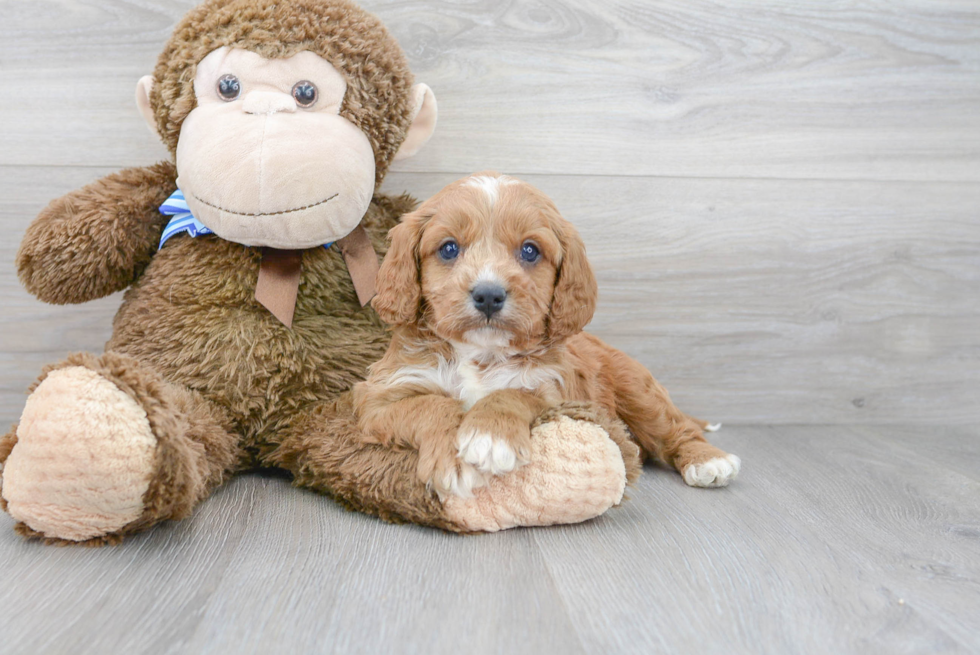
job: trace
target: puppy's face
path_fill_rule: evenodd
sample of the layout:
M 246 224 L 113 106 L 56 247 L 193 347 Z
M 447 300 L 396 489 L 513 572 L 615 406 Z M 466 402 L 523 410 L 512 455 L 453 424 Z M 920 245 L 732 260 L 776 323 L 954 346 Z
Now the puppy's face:
M 563 253 L 553 226 L 556 214 L 531 186 L 509 178 L 482 176 L 469 178 L 434 204 L 434 211 L 423 231 L 419 243 L 422 298 L 428 310 L 429 325 L 441 338 L 489 346 L 526 345 L 513 342 L 537 338 L 543 334 L 559 265 Z
M 406 323 L 412 319 L 424 321 L 439 337 L 487 348 L 529 348 L 546 338 L 554 340 L 579 330 L 591 317 L 595 301 L 595 283 L 578 234 L 543 193 L 523 182 L 504 176 L 483 173 L 454 183 L 429 200 L 392 231 L 392 247 L 382 267 L 375 307 L 387 322 Z

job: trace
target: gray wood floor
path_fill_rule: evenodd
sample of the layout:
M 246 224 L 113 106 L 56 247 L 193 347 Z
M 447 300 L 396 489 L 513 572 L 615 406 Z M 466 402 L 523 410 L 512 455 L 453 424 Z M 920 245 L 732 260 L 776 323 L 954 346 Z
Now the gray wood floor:
M 744 473 L 729 490 L 689 490 L 675 474 L 649 467 L 624 506 L 589 524 L 463 538 L 355 515 L 272 474 L 243 475 L 221 490 L 188 521 L 159 527 L 114 549 L 64 549 L 24 543 L 0 514 L 0 653 L 210 652 L 777 653 L 980 653 L 980 303 L 980 7 L 975 0 L 684 2 L 652 0 L 362 0 L 382 17 L 407 51 L 417 77 L 434 88 L 440 104 L 439 128 L 427 148 L 389 174 L 384 189 L 425 197 L 463 174 L 490 168 L 521 176 L 544 189 L 584 234 L 602 288 L 599 309 L 589 329 L 647 364 L 686 410 L 727 424 L 715 441 L 743 457 Z M 18 284 L 12 263 L 23 230 L 48 200 L 107 173 L 166 157 L 132 106 L 135 82 L 151 68 L 174 22 L 197 0 L 0 0 L 0 354 L 0 428 L 18 419 L 28 386 L 43 365 L 74 351 L 101 351 L 119 296 L 76 307 L 46 307 L 27 295 Z
M 23 542 L 11 532 L 8 517 L 0 517 L 0 651 L 7 653 L 266 653 L 270 652 L 567 653 L 967 653 L 980 651 L 980 443 L 975 430 L 943 429 L 924 436 L 918 428 L 728 427 L 718 433 L 718 443 L 741 455 L 748 464 L 744 475 L 728 490 L 688 489 L 676 474 L 649 466 L 623 506 L 588 524 L 464 537 L 408 526 L 392 526 L 343 509 L 317 495 L 291 488 L 285 479 L 257 474 L 237 478 L 185 522 L 166 525 L 111 549 L 52 548 Z

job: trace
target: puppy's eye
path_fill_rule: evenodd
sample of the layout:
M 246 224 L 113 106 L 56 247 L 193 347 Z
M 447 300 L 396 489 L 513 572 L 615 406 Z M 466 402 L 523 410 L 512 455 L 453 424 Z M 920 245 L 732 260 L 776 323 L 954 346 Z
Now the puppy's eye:
M 216 89 L 220 98 L 229 102 L 239 98 L 241 91 L 241 84 L 239 80 L 236 76 L 229 74 L 225 74 L 218 80 Z
M 525 242 L 522 246 L 520 252 L 520 256 L 523 261 L 529 263 L 534 263 L 540 258 L 540 250 L 533 242 Z
M 298 105 L 304 108 L 312 107 L 316 102 L 318 98 L 318 92 L 315 85 L 308 81 L 302 81 L 293 86 L 292 95 Z
M 441 259 L 448 261 L 455 259 L 459 253 L 459 247 L 457 241 L 450 240 L 440 246 L 438 253 Z

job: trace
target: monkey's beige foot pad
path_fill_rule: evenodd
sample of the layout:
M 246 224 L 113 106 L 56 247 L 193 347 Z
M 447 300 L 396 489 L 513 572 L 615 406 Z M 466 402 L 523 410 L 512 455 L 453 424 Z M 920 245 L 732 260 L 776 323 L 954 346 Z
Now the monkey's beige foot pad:
M 156 442 L 144 410 L 135 400 L 101 375 L 84 367 L 68 367 L 51 372 L 29 397 L 17 430 L 17 442 L 3 468 L 2 493 L 12 517 L 48 537 L 74 541 L 82 541 L 115 532 L 140 517 L 143 511 L 143 498 L 152 477 Z
M 486 486 L 475 490 L 472 498 L 449 497 L 443 505 L 448 517 L 470 531 L 496 531 L 519 526 L 538 526 L 581 522 L 598 516 L 622 501 L 627 481 L 622 453 L 605 430 L 593 423 L 562 416 L 555 421 L 540 425 L 533 431 L 530 463 L 509 474 L 490 478 Z

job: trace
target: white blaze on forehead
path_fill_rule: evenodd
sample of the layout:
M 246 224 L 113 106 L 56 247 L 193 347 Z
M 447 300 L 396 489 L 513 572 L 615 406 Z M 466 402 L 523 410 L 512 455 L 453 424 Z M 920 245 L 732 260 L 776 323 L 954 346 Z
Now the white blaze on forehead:
M 520 183 L 519 181 L 508 176 L 501 176 L 497 177 L 487 176 L 474 176 L 467 179 L 464 185 L 470 187 L 482 190 L 486 196 L 491 206 L 496 202 L 499 196 L 499 189 L 503 186 Z

